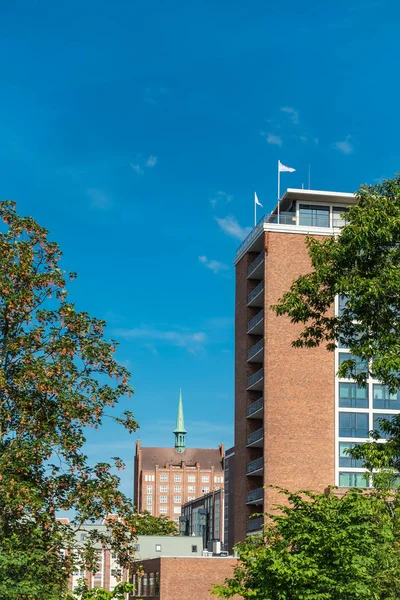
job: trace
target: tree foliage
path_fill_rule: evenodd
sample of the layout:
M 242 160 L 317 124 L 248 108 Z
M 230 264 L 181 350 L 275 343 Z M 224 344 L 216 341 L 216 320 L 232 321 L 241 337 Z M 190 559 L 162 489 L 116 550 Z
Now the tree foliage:
M 307 244 L 313 271 L 296 279 L 274 308 L 278 315 L 287 315 L 293 323 L 300 323 L 305 326 L 293 344 L 299 347 L 311 347 L 326 343 L 328 350 L 333 350 L 340 340 L 351 350 L 352 357 L 340 365 L 339 372 L 342 377 L 351 377 L 363 385 L 371 374 L 395 391 L 400 386 L 400 176 L 374 186 L 364 186 L 356 193 L 357 203 L 346 212 L 346 225 L 338 236 L 332 236 L 323 239 L 308 237 Z M 347 303 L 341 315 L 334 315 L 332 308 L 337 295 L 346 296 Z
M 252 536 L 236 547 L 239 554 L 239 563 L 234 571 L 234 575 L 221 586 L 216 586 L 213 593 L 221 598 L 231 598 L 236 594 L 245 599 L 272 600 L 394 600 L 400 596 L 400 549 L 397 510 L 390 510 L 392 505 L 384 494 L 373 492 L 366 494 L 359 490 L 351 490 L 341 498 L 332 490 L 326 494 L 314 494 L 310 492 L 289 493 L 283 490 L 288 503 L 279 507 L 280 513 L 270 514 L 268 523 L 265 529 L 265 542 L 262 536 Z
M 154 516 L 147 511 L 137 514 L 136 527 L 136 535 L 152 535 L 156 536 L 171 535 L 178 535 L 178 529 L 176 523 L 164 515 Z
M 118 554 L 122 565 L 128 565 L 132 558 L 132 541 L 135 535 L 135 517 L 131 503 L 118 489 L 119 481 L 116 471 L 125 467 L 117 457 L 113 464 L 103 463 L 90 466 L 83 450 L 86 427 L 99 428 L 109 408 L 113 408 L 121 397 L 130 395 L 129 372 L 115 360 L 116 342 L 104 337 L 104 322 L 76 309 L 67 299 L 66 281 L 75 277 L 74 273 L 67 274 L 59 268 L 61 252 L 57 244 L 48 240 L 48 232 L 29 217 L 18 216 L 14 202 L 0 202 L 0 257 L 0 586 L 12 576 L 20 591 L 14 596 L 11 587 L 4 584 L 0 597 L 23 600 L 53 598 L 51 589 L 57 588 L 54 597 L 61 598 L 68 575 L 73 568 L 75 531 L 87 521 L 100 521 L 110 512 L 119 516 L 110 522 L 107 534 L 92 535 L 81 550 L 81 561 L 94 568 L 96 560 L 95 541 L 108 545 Z M 131 433 L 138 425 L 129 411 L 116 419 Z M 75 516 L 71 527 L 57 520 L 58 511 L 71 511 Z M 68 550 L 63 559 L 60 552 L 63 548 Z

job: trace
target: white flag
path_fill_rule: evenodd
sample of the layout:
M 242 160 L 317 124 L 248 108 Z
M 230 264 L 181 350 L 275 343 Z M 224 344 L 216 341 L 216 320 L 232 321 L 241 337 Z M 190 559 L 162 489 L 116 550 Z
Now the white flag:
M 255 191 L 254 196 L 255 204 L 261 207 L 263 206 L 259 201 L 257 195 Z
M 295 172 L 295 169 L 282 164 L 279 160 L 278 163 L 278 168 L 279 172 Z

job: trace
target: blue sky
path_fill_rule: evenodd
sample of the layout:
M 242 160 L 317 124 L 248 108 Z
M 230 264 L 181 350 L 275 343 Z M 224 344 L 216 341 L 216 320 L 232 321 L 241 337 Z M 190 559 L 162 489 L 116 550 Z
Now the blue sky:
M 79 272 L 79 279 L 70 286 L 71 297 L 79 308 L 107 320 L 109 334 L 120 342 L 118 357 L 130 368 L 136 393 L 130 402 L 122 403 L 133 410 L 142 428 L 132 438 L 109 423 L 87 440 L 90 459 L 103 460 L 118 453 L 129 465 L 122 479 L 125 492 L 131 493 L 134 441 L 139 436 L 143 445 L 171 445 L 180 386 L 183 392 L 188 445 L 213 446 L 233 443 L 233 376 L 234 252 L 253 220 L 253 190 L 269 213 L 276 201 L 276 159 L 297 169 L 295 174 L 282 174 L 282 188 L 306 185 L 310 163 L 312 188 L 353 192 L 363 181 L 373 183 L 400 170 L 398 103 L 400 83 L 397 74 L 399 3 L 395 0 L 364 0 L 253 2 L 132 1 L 72 0 L 66 3 L 15 0 L 0 7 L 1 92 L 0 97 L 0 196 L 18 201 L 20 212 L 33 215 L 64 249 L 63 268 Z

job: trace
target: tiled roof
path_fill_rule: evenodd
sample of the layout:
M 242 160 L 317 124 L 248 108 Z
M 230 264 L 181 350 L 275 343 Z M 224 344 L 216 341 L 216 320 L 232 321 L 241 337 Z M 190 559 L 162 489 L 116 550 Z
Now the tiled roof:
M 209 468 L 214 467 L 215 470 L 223 470 L 221 453 L 219 449 L 209 449 L 187 448 L 182 453 L 178 453 L 174 448 L 146 447 L 141 447 L 141 469 L 153 469 L 156 465 L 164 469 L 167 463 L 174 466 L 181 466 L 183 461 L 188 466 L 194 466 L 198 463 L 203 468 Z

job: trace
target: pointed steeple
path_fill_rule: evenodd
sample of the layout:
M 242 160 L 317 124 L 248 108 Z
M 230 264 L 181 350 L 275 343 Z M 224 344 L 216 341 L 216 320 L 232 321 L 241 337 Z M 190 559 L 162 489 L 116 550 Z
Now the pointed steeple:
M 175 436 L 175 448 L 178 453 L 183 453 L 185 449 L 185 436 L 187 432 L 184 426 L 183 406 L 182 399 L 182 391 L 180 390 L 179 400 L 178 405 L 178 411 L 177 416 L 176 427 L 173 432 Z

